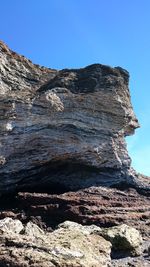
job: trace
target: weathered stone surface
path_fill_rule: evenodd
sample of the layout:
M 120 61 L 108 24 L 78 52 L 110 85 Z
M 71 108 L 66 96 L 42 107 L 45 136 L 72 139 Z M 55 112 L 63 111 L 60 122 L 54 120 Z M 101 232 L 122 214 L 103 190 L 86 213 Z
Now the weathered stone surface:
M 125 257 L 125 249 L 123 252 L 122 258 L 119 258 L 119 250 L 118 246 L 116 247 L 117 251 L 117 259 L 114 259 L 112 253 L 111 254 L 112 259 L 110 259 L 111 244 L 99 235 L 106 230 L 95 225 L 83 226 L 75 222 L 67 221 L 59 225 L 57 230 L 55 230 L 51 233 L 44 231 L 31 222 L 28 222 L 19 233 L 17 223 L 9 218 L 5 219 L 0 221 L 1 224 L 5 224 L 6 219 L 7 219 L 7 228 L 0 230 L 0 266 L 3 267 L 9 266 L 14 267 L 49 267 L 49 266 L 53 267 L 57 266 L 62 267 L 84 267 L 108 266 L 115 267 L 127 267 L 131 266 L 138 267 L 144 266 L 149 267 L 150 258 L 148 255 L 148 247 L 146 243 L 145 246 L 147 249 L 146 253 L 136 257 Z M 108 228 L 109 232 L 114 231 L 114 228 Z M 129 248 L 129 250 L 133 251 L 132 243 L 132 244 Z M 132 232 L 136 231 L 133 227 Z M 111 239 L 112 244 L 114 244 Z M 119 229 L 119 227 L 115 228 Z M 119 230 L 118 234 L 120 234 Z
M 134 258 L 128 257 L 125 258 L 111 261 L 113 262 L 112 263 L 111 267 L 149 267 L 150 265 L 150 259 L 141 257 Z
M 101 235 L 102 230 L 103 229 L 99 227 L 93 224 L 94 225 L 87 225 L 85 226 L 81 224 L 71 221 L 66 221 L 58 225 L 58 228 L 62 228 L 72 230 L 72 231 L 74 230 L 75 232 L 76 228 L 78 231 L 78 229 L 82 231 L 83 233 L 90 234 L 96 234 Z
M 24 234 L 35 237 L 43 236 L 44 235 L 44 231 L 39 227 L 35 224 L 29 221 L 25 227 L 24 230 Z
M 130 254 L 136 256 L 140 255 L 142 252 L 141 250 L 142 238 L 140 234 L 136 229 L 125 224 L 123 224 L 121 225 L 112 227 L 112 228 L 101 229 L 101 230 L 100 234 L 107 240 L 111 242 L 112 245 L 114 250 L 118 250 L 125 251 Z
M 15 267 L 40 267 L 38 266 L 45 267 L 88 267 L 106 267 L 110 266 L 110 258 L 111 244 L 102 237 L 93 234 L 85 233 L 80 227 L 76 227 L 76 232 L 71 229 L 63 228 L 59 227 L 59 229 L 54 231 L 51 233 L 45 233 L 39 228 L 37 232 L 37 226 L 32 223 L 28 223 L 28 224 L 25 228 L 24 234 L 6 232 L 2 232 L 0 236 L 0 266 L 4 267 L 8 266 Z
M 136 178 L 134 171 L 130 167 L 130 159 L 127 152 L 124 137 L 134 133 L 134 131 L 139 125 L 132 108 L 128 86 L 129 75 L 127 71 L 119 67 L 113 68 L 100 64 L 96 64 L 80 69 L 65 70 L 59 71 L 43 68 L 33 64 L 28 60 L 12 51 L 2 43 L 0 43 L 0 140 L 1 144 L 0 149 L 0 161 L 1 165 L 0 172 L 1 177 L 0 182 L 0 192 L 5 193 L 11 190 L 21 190 L 24 188 L 34 187 L 39 185 L 40 188 L 49 186 L 50 190 L 66 190 L 83 188 L 93 185 L 116 185 L 124 182 L 133 185 Z
M 24 228 L 22 224 L 19 220 L 14 220 L 11 218 L 7 217 L 2 220 L 0 220 L 0 230 L 5 232 L 16 233 L 17 233 L 17 234 L 21 232 Z
M 76 231 L 76 229 L 80 229 L 83 232 L 91 234 L 97 234 L 104 237 L 107 240 L 111 242 L 113 250 L 118 252 L 119 251 L 123 253 L 128 255 L 138 256 L 142 254 L 142 248 L 141 246 L 143 242 L 142 237 L 140 234 L 140 232 L 136 229 L 125 224 L 122 224 L 117 226 L 106 228 L 101 228 L 95 225 L 84 226 L 74 222 L 69 221 L 65 221 L 65 222 L 60 224 L 59 227 L 66 229 L 69 229 L 73 231 Z
M 110 266 L 115 266 L 119 267 L 128 266 L 131 264 L 136 267 L 140 266 L 142 262 L 146 265 L 143 266 L 148 266 L 148 262 L 150 261 L 149 248 L 150 243 L 149 241 L 143 242 L 142 237 L 140 234 L 140 232 L 136 230 L 136 229 L 125 224 L 120 225 L 113 227 L 105 228 L 101 228 L 95 225 L 88 225 L 84 226 L 80 224 L 70 221 L 66 221 L 58 225 L 58 227 L 75 231 L 79 229 L 86 234 L 94 234 L 102 236 L 107 240 L 111 242 L 112 246 L 111 256 L 112 258 L 112 264 L 114 264 Z M 134 257 L 129 257 L 129 256 L 133 256 Z M 145 256 L 145 261 L 144 259 Z
M 107 227 L 117 225 L 124 223 L 136 228 L 146 237 L 150 237 L 150 201 L 149 197 L 138 194 L 135 189 L 131 189 L 122 191 L 113 188 L 97 187 L 92 187 L 88 188 L 74 192 L 68 192 L 63 194 L 57 195 L 53 195 L 37 193 L 19 193 L 16 199 L 17 201 L 15 205 L 18 209 L 13 208 L 13 216 L 19 216 L 16 218 L 21 218 L 21 213 L 26 218 L 30 219 L 37 218 L 37 222 L 43 221 L 50 226 L 55 225 L 66 220 L 76 221 L 76 222 L 84 224 L 95 224 L 98 226 Z M 0 212 L 0 217 L 7 215 L 5 207 L 5 212 L 3 211 Z M 9 213 L 12 208 L 11 206 L 7 206 L 7 212 Z
M 32 62 L 10 50 L 7 46 L 0 42 L 0 197 L 0 218 L 7 218 L 1 223 L 0 248 L 0 266 L 24 267 L 71 266 L 107 266 L 110 257 L 105 245 L 98 250 L 99 239 L 98 234 L 100 230 L 99 226 L 109 227 L 123 223 L 136 227 L 141 232 L 145 242 L 149 244 L 150 228 L 150 203 L 149 199 L 150 179 L 143 175 L 137 174 L 131 167 L 131 161 L 126 149 L 125 136 L 132 134 L 139 125 L 132 108 L 128 86 L 129 75 L 127 71 L 119 67 L 113 68 L 99 64 L 95 64 L 81 69 L 64 70 L 58 71 L 34 65 Z M 149 263 L 148 254 L 140 256 L 134 261 L 130 258 L 126 260 L 118 259 L 113 259 L 112 266 L 140 266 L 143 260 L 142 267 Z M 90 225 L 86 227 L 78 224 L 67 222 L 51 234 L 42 230 L 50 230 L 59 223 L 68 220 Z M 72 252 L 78 248 L 86 252 L 85 261 Z M 15 229 L 18 224 L 18 219 L 26 225 L 25 229 L 21 223 L 15 234 Z M 76 231 L 71 230 L 71 223 L 80 235 L 75 237 Z M 69 242 L 69 248 L 63 247 L 64 242 Z M 77 247 L 80 239 L 82 240 L 81 247 Z M 95 263 L 95 259 L 99 261 L 99 264 Z M 49 244 L 51 239 L 53 247 Z M 58 243 L 58 248 L 53 249 Z M 137 188 L 135 190 L 128 187 Z

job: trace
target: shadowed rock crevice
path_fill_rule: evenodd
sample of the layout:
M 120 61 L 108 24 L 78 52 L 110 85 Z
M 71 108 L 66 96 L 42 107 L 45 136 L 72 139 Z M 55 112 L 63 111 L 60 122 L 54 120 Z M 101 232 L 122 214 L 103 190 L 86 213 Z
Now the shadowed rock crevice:
M 130 187 L 136 188 L 136 184 L 134 180 L 133 176 L 128 173 L 128 169 L 122 168 L 100 168 L 83 164 L 77 162 L 76 158 L 72 159 L 70 163 L 68 160 L 64 161 L 52 161 L 32 169 L 27 170 L 18 172 L 11 175 L 11 179 L 18 180 L 22 177 L 22 179 L 17 183 L 16 188 L 7 186 L 7 192 L 16 194 L 21 191 L 22 192 L 32 192 L 54 194 L 60 194 L 71 191 L 75 191 L 93 186 L 99 186 L 112 187 L 124 190 Z M 9 179 L 8 175 L 2 175 L 6 180 Z M 140 191 L 140 187 L 136 189 Z M 147 194 L 149 192 L 146 190 Z M 144 189 L 143 192 L 144 195 Z

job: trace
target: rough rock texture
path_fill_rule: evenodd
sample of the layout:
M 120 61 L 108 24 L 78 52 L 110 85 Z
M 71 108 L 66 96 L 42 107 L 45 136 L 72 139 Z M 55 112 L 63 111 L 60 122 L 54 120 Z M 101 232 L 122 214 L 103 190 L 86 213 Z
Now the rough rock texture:
M 125 251 L 130 254 L 135 256 L 139 256 L 142 252 L 141 250 L 142 238 L 138 230 L 125 224 L 122 224 L 122 225 L 111 227 L 113 228 L 106 228 L 101 231 L 101 236 L 103 236 L 106 240 L 110 241 L 115 251 L 116 250 Z
M 145 255 L 143 259 L 143 257 L 139 257 L 133 258 L 129 257 L 113 260 L 111 264 L 111 267 L 149 267 L 150 265 L 150 257 L 149 259 L 147 255 Z
M 77 229 L 79 229 L 83 232 L 91 234 L 97 234 L 103 237 L 107 240 L 111 242 L 112 246 L 112 249 L 118 253 L 118 251 L 122 252 L 125 255 L 130 255 L 138 256 L 142 253 L 141 248 L 141 246 L 143 242 L 142 238 L 138 230 L 125 224 L 120 224 L 122 225 L 106 228 L 101 228 L 97 226 L 93 225 L 85 226 L 69 221 L 65 221 L 65 222 L 60 224 L 59 227 L 67 229 L 74 231 Z
M 50 233 L 46 232 L 39 228 L 36 224 L 29 222 L 23 226 L 21 222 L 17 220 L 12 220 L 11 218 L 7 218 L 0 221 L 0 225 L 4 225 L 6 220 L 7 219 L 7 228 L 0 230 L 0 266 L 4 267 L 8 266 L 13 267 L 57 267 L 123 267 L 140 267 L 142 266 L 149 267 L 150 259 L 148 255 L 148 247 L 144 254 L 138 257 L 125 257 L 125 249 L 123 252 L 122 258 L 118 259 L 113 257 L 112 250 L 113 252 L 114 241 L 112 245 L 101 236 L 104 229 L 94 225 L 84 226 L 70 221 L 66 221 L 58 226 L 56 230 Z M 124 225 L 127 229 L 128 235 L 125 237 L 130 241 L 131 228 Z M 134 230 L 140 237 L 136 229 L 132 228 L 132 234 Z M 114 230 L 114 228 L 107 228 L 110 232 Z M 124 240 L 124 236 L 120 237 L 120 241 Z M 138 243 L 134 243 L 135 247 Z M 130 247 L 129 250 L 131 249 L 134 247 Z M 20 230 L 19 230 L 20 224 L 21 226 Z
M 40 267 L 38 266 L 47 267 L 106 267 L 110 266 L 110 260 L 111 244 L 102 237 L 98 235 L 94 234 L 89 234 L 87 230 L 86 234 L 80 227 L 76 227 L 76 231 L 69 229 L 61 227 L 57 230 L 51 233 L 45 233 L 39 228 L 35 225 L 29 222 L 24 228 L 24 232 L 20 233 L 12 233 L 11 228 L 11 224 L 9 231 L 4 231 L 0 230 L 1 233 L 0 238 L 0 266 L 3 267 L 9 266 L 14 267 Z
M 17 196 L 9 199 L 7 195 L 7 204 L 5 197 L 1 204 L 0 218 L 4 218 L 8 216 L 15 218 L 21 219 L 25 221 L 32 220 L 40 225 L 47 225 L 47 227 L 54 226 L 66 220 L 69 220 L 84 224 L 95 224 L 99 226 L 106 227 L 117 225 L 124 223 L 136 227 L 147 239 L 150 235 L 150 201 L 149 197 L 141 195 L 133 189 L 122 191 L 113 188 L 95 187 L 85 189 L 75 192 L 69 192 L 59 195 L 55 195 L 36 193 L 28 193 L 20 192 Z
M 23 230 L 24 227 L 23 227 L 22 223 L 18 220 L 13 220 L 12 218 L 6 217 L 5 219 L 1 220 L 0 221 L 0 230 L 4 232 L 19 233 Z
M 36 267 L 58 266 L 75 267 L 88 266 L 107 266 L 109 259 L 109 253 L 105 254 L 103 249 L 98 250 L 97 245 L 101 237 L 90 235 L 88 231 L 96 231 L 97 226 L 109 227 L 125 223 L 141 231 L 144 241 L 146 253 L 134 259 L 129 257 L 122 259 L 120 254 L 112 262 L 112 267 L 150 266 L 150 260 L 148 254 L 148 247 L 150 247 L 150 181 L 149 177 L 138 174 L 131 167 L 131 160 L 126 149 L 125 136 L 133 134 L 135 130 L 139 125 L 132 108 L 128 86 L 129 72 L 119 67 L 113 68 L 100 64 L 96 64 L 80 69 L 66 69 L 60 71 L 42 67 L 19 55 L 9 49 L 4 43 L 0 42 L 0 218 L 5 220 L 0 224 L 1 231 L 0 240 L 1 248 L 0 266 L 24 267 L 29 266 Z M 54 234 L 47 233 L 54 227 L 66 220 L 70 220 L 87 225 L 96 224 L 83 230 L 83 226 L 78 225 L 79 237 L 82 241 L 80 250 L 90 249 L 90 253 L 84 258 L 85 262 L 75 256 L 72 266 L 64 257 L 71 255 L 69 250 L 74 251 L 78 248 L 79 241 L 75 236 L 76 232 L 63 227 L 53 232 Z M 49 238 L 55 244 L 58 235 L 61 241 L 64 235 L 69 235 L 69 248 L 57 249 L 53 252 Z M 21 220 L 26 226 L 19 224 L 17 232 L 13 234 L 8 231 L 9 223 L 14 232 L 18 221 L 13 219 Z M 101 264 L 104 253 L 106 257 L 102 265 Z M 96 256 L 99 262 L 92 263 Z M 50 247 L 45 250 L 46 245 L 47 240 Z M 90 239 L 86 239 L 87 232 Z M 37 240 L 36 235 L 42 237 Z M 23 226 L 24 235 L 21 231 Z
M 38 186 L 45 187 L 49 186 L 50 190 L 66 190 L 83 188 L 92 185 L 113 185 L 123 183 L 134 184 L 136 176 L 134 172 L 130 167 L 131 160 L 128 155 L 124 138 L 127 135 L 131 135 L 139 125 L 132 108 L 128 86 L 129 75 L 127 71 L 119 67 L 113 68 L 99 64 L 92 65 L 85 68 L 59 71 L 43 68 L 33 64 L 28 60 L 12 51 L 2 43 L 0 43 L 0 130 L 0 161 L 1 165 L 0 172 L 1 177 L 0 182 L 0 192 L 5 193 L 7 191 Z

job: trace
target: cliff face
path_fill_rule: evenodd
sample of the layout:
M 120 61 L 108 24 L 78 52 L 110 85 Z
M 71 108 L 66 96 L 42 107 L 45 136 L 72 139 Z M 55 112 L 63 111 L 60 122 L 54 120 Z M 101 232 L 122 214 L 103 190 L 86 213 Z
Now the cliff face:
M 40 186 L 40 188 L 49 187 L 50 190 L 62 191 L 73 190 L 93 185 L 101 185 L 110 186 L 122 183 L 128 183 L 132 184 L 135 176 L 133 171 L 130 167 L 131 161 L 126 148 L 125 136 L 133 134 L 135 130 L 139 125 L 132 108 L 128 86 L 129 76 L 127 71 L 119 67 L 113 68 L 100 64 L 96 64 L 80 69 L 62 70 L 60 71 L 49 69 L 35 65 L 25 58 L 13 52 L 1 42 L 0 44 L 0 131 L 0 162 L 1 166 L 0 171 L 0 192 L 4 193 L 8 191 L 21 190 Z
M 25 266 L 80 267 L 103 266 L 149 266 L 150 206 L 149 196 L 150 182 L 149 178 L 138 174 L 131 168 L 131 160 L 126 149 L 125 136 L 132 135 L 139 125 L 132 108 L 128 86 L 129 76 L 127 71 L 119 67 L 113 68 L 99 64 L 95 64 L 81 69 L 67 69 L 59 71 L 34 65 L 32 62 L 10 50 L 7 46 L 0 42 L 0 266 L 20 267 Z M 142 251 L 136 253 L 137 258 L 126 257 L 133 249 Z M 136 227 L 141 232 L 143 239 L 142 247 L 140 248 L 142 240 L 139 233 L 132 227 Z M 67 222 L 58 226 L 58 224 L 67 220 L 77 222 Z M 50 233 L 51 229 L 57 226 L 60 228 Z M 115 227 L 103 230 L 99 227 Z M 120 244 L 125 246 L 123 251 Z M 118 226 L 121 222 L 123 226 Z M 90 226 L 81 226 L 94 224 Z

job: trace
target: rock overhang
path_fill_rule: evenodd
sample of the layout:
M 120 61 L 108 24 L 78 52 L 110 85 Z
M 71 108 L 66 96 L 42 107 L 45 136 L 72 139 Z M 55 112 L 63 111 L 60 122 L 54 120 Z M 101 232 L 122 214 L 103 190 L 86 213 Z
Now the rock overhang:
M 5 71 L 1 71 L 1 79 L 2 83 L 0 99 L 1 103 L 1 134 L 0 138 L 1 142 L 1 186 L 3 190 L 23 186 L 39 184 L 51 184 L 59 181 L 61 185 L 68 186 L 72 187 L 69 181 L 76 179 L 83 181 L 92 177 L 90 183 L 102 183 L 102 175 L 111 184 L 118 179 L 128 180 L 130 175 L 130 167 L 131 161 L 126 148 L 126 144 L 124 138 L 127 135 L 133 134 L 135 129 L 139 127 L 138 121 L 133 111 L 128 85 L 129 79 L 129 73 L 125 70 L 119 67 L 112 68 L 108 66 L 100 64 L 93 64 L 84 68 L 78 69 L 65 69 L 60 71 L 42 68 L 23 57 L 13 52 L 7 47 L 1 43 L 1 57 L 3 67 Z

